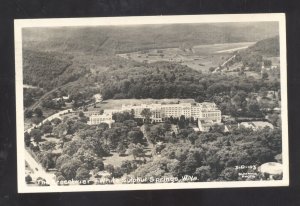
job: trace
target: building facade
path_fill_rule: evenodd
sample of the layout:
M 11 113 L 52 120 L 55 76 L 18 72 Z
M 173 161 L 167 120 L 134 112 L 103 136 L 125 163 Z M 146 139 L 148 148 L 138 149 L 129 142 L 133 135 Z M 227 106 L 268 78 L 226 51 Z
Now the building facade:
M 183 114 L 186 118 L 190 118 L 210 120 L 217 123 L 221 122 L 221 111 L 217 107 L 215 103 L 206 102 L 202 103 L 190 103 L 168 104 L 152 104 L 130 105 L 122 105 L 121 111 L 124 112 L 124 111 L 131 112 L 133 111 L 136 118 L 143 118 L 141 112 L 145 109 L 149 109 L 152 115 L 151 120 L 155 122 L 162 122 L 164 118 L 168 118 L 171 117 L 176 118 L 180 118 Z
M 92 125 L 97 125 L 101 123 L 107 123 L 111 128 L 111 124 L 115 122 L 112 118 L 112 114 L 101 114 L 103 115 L 97 114 L 92 114 L 89 118 L 89 122 L 88 120 L 87 124 Z
M 215 103 L 207 102 L 202 103 L 189 103 L 167 104 L 152 104 L 130 105 L 124 105 L 119 109 L 110 109 L 104 110 L 103 115 L 97 114 L 92 114 L 90 117 L 90 124 L 98 124 L 104 121 L 111 121 L 113 113 L 126 112 L 133 113 L 135 118 L 144 118 L 141 112 L 145 109 L 149 109 L 151 113 L 150 119 L 154 122 L 163 122 L 165 118 L 169 118 L 171 117 L 175 118 L 179 118 L 183 115 L 187 118 L 191 118 L 208 121 L 214 123 L 221 123 L 221 111 L 217 107 Z

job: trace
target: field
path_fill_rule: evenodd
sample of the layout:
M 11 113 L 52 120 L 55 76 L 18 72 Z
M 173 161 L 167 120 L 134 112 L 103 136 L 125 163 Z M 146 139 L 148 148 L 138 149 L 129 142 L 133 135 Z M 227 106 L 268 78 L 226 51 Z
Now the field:
M 121 57 L 139 62 L 150 63 L 161 61 L 165 61 L 176 62 L 188 66 L 193 69 L 202 71 L 207 72 L 210 67 L 216 67 L 223 62 L 224 62 L 227 57 L 231 56 L 231 53 L 238 50 L 247 48 L 249 46 L 255 44 L 252 42 L 243 42 L 239 43 L 213 44 L 199 45 L 188 48 L 176 48 L 154 49 L 146 50 L 135 52 L 119 54 L 117 55 Z
M 119 154 L 115 152 L 111 152 L 111 156 L 105 157 L 103 158 L 103 162 L 105 165 L 109 165 L 110 164 L 115 166 L 120 167 L 122 163 L 123 162 L 127 160 L 129 161 L 133 161 L 134 159 L 132 155 L 120 156 L 119 155 Z M 146 147 L 144 151 L 145 151 L 145 155 L 144 159 L 147 161 L 149 161 L 151 157 L 151 147 Z M 143 160 L 143 158 L 141 159 L 137 158 L 136 160 Z
M 193 103 L 195 102 L 194 99 L 152 99 L 148 98 L 150 99 L 112 99 L 106 100 L 96 104 L 97 108 L 98 109 L 93 108 L 93 106 L 89 107 L 88 110 L 95 110 L 99 109 L 99 108 L 104 110 L 107 109 L 116 109 L 121 108 L 122 104 L 129 105 L 129 104 L 136 105 L 145 104 L 149 104 L 153 103 L 157 104 L 162 103 L 160 104 L 175 103 L 179 103 L 177 102 L 186 103 Z

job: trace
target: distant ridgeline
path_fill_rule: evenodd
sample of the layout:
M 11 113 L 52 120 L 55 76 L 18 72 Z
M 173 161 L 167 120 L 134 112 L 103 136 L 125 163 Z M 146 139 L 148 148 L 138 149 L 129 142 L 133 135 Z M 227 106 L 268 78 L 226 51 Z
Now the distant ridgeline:
M 108 26 L 91 27 L 34 28 L 34 29 L 27 28 L 23 30 L 23 44 L 25 48 L 33 48 L 34 50 L 51 51 L 76 52 L 101 53 L 105 52 L 110 53 L 118 53 L 131 52 L 141 50 L 157 48 L 168 48 L 179 47 L 185 44 L 191 45 L 210 44 L 224 43 L 245 42 L 256 42 L 274 36 L 278 33 L 278 23 L 260 23 L 256 22 L 255 24 L 251 23 L 240 23 L 228 24 L 224 23 L 204 24 L 183 24 L 157 25 L 119 26 L 106 27 Z M 269 29 L 265 29 L 267 25 Z

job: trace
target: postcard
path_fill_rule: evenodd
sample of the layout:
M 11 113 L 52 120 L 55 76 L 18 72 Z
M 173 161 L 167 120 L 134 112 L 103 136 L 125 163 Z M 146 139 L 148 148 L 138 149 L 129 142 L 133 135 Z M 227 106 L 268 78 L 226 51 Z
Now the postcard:
M 15 19 L 15 50 L 18 188 L 19 193 L 139 190 L 213 188 L 289 186 L 287 81 L 285 14 L 279 13 L 267 14 L 238 14 L 126 17 L 27 19 Z

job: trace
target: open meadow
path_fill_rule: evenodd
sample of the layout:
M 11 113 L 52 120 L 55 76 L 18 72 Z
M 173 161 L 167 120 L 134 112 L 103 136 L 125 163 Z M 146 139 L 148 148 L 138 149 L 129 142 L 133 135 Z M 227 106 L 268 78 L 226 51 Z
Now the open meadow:
M 119 56 L 128 59 L 143 63 L 152 63 L 162 61 L 176 62 L 190 67 L 191 68 L 200 71 L 207 72 L 210 67 L 217 67 L 222 63 L 230 56 L 232 52 L 242 49 L 245 49 L 254 44 L 254 42 L 242 42 L 238 43 L 213 44 L 199 45 L 191 47 L 175 48 L 153 49 L 127 53 L 117 54 Z

